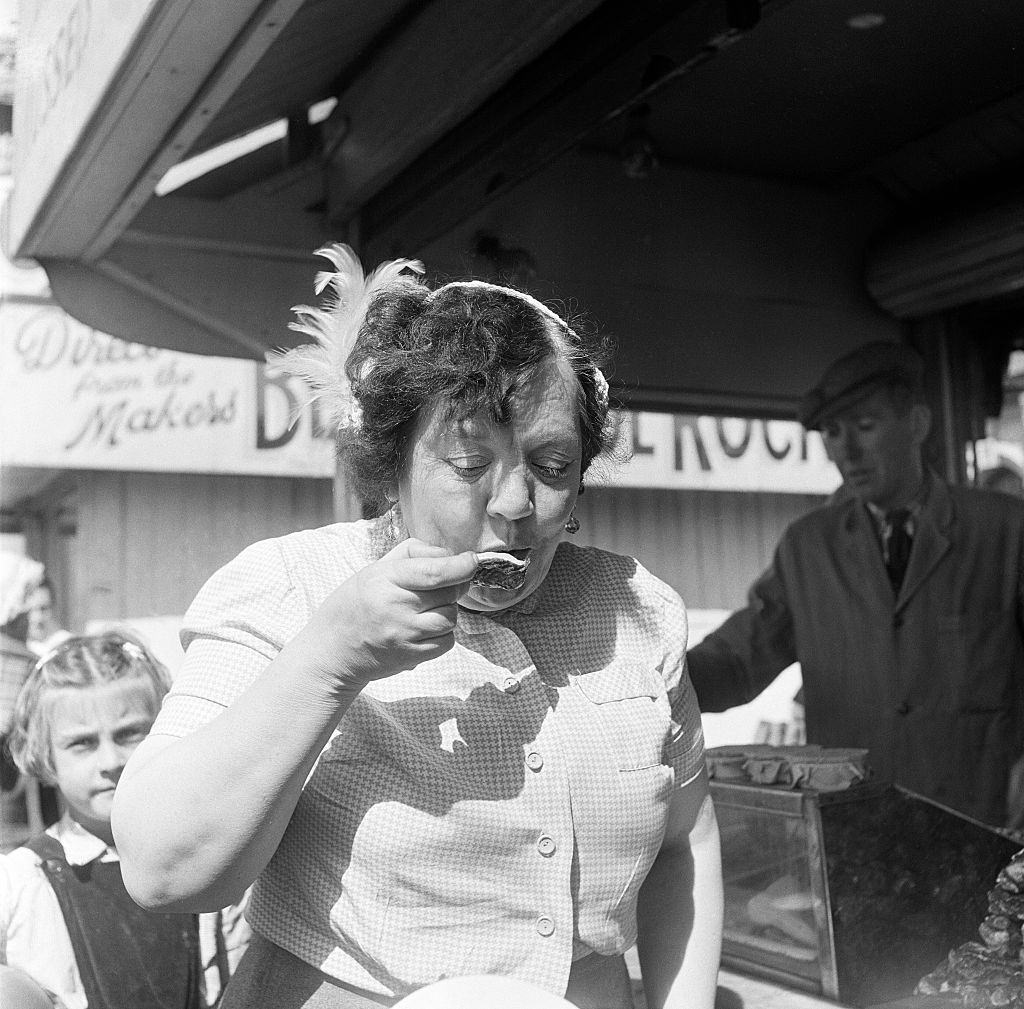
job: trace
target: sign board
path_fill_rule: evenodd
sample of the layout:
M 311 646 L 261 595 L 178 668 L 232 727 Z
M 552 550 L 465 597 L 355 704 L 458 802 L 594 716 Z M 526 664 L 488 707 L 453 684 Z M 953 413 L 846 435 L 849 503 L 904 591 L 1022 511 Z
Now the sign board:
M 323 430 L 303 383 L 274 376 L 258 362 L 189 355 L 122 341 L 79 323 L 55 305 L 26 301 L 0 301 L 0 457 L 4 466 L 324 477 L 334 474 L 333 441 Z M 629 413 L 621 417 L 620 436 L 632 459 L 626 465 L 595 463 L 590 482 L 628 487 L 830 493 L 839 482 L 817 435 L 807 435 L 797 423 L 646 413 Z
M 270 378 L 263 366 L 251 361 L 188 355 L 122 341 L 79 323 L 56 306 L 10 302 L 0 304 L 0 458 L 5 466 L 324 477 L 334 476 L 333 441 L 317 428 L 314 410 L 301 407 L 307 396 L 301 383 Z
M 819 433 L 805 431 L 797 421 L 787 421 L 640 412 L 627 414 L 623 419 L 621 436 L 631 456 L 628 466 L 609 468 L 605 482 L 620 486 L 689 489 L 830 494 L 840 485 L 838 472 L 828 460 Z
M 10 233 L 18 240 L 23 234 L 29 218 L 51 191 L 59 173 L 65 169 L 95 109 L 121 69 L 121 61 L 130 57 L 136 36 L 154 12 L 155 0 L 19 0 L 18 67 L 14 105 L 16 143 L 14 172 L 19 181 Z

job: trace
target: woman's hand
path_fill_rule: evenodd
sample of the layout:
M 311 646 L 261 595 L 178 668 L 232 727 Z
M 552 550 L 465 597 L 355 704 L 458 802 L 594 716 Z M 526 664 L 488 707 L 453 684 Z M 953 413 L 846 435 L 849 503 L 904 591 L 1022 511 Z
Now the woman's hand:
M 446 549 L 411 539 L 403 541 L 378 561 L 358 571 L 329 596 L 313 616 L 302 635 L 314 635 L 319 642 L 323 671 L 340 685 L 360 687 L 367 682 L 387 677 L 439 656 L 453 647 L 457 615 L 457 599 L 465 592 L 478 564 L 474 553 L 468 551 L 454 556 Z

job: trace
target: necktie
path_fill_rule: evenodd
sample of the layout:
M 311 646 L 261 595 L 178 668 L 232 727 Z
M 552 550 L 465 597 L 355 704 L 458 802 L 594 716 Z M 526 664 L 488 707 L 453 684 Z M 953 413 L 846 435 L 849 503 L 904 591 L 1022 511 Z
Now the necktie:
M 911 551 L 912 539 L 907 528 L 909 510 L 900 508 L 894 510 L 887 515 L 887 520 L 890 529 L 887 552 L 886 565 L 891 584 L 897 593 L 903 581 Z

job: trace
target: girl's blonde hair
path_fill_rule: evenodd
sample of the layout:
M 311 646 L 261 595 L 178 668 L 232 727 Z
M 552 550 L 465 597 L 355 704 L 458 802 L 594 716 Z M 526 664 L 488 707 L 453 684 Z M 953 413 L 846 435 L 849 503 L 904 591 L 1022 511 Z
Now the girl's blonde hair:
M 61 689 L 85 689 L 123 681 L 137 681 L 151 689 L 154 718 L 170 685 L 170 676 L 167 669 L 133 633 L 121 629 L 69 637 L 39 659 L 20 690 L 15 707 L 13 728 L 9 741 L 11 755 L 20 770 L 47 783 L 54 783 L 54 773 L 49 720 L 45 711 L 48 694 Z

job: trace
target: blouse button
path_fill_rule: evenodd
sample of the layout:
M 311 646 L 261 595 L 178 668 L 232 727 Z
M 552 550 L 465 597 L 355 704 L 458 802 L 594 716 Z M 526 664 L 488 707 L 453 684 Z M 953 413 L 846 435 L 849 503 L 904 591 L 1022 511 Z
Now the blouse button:
M 532 770 L 537 771 L 543 767 L 544 761 L 542 755 L 536 751 L 531 751 L 527 754 L 526 761 L 527 766 Z
M 510 676 L 504 680 L 503 689 L 509 694 L 514 694 L 518 692 L 520 688 L 520 681 L 514 677 Z
M 542 835 L 537 842 L 537 849 L 542 856 L 549 857 L 555 853 L 556 849 L 556 845 L 553 839 L 546 835 Z
M 554 921 L 549 916 L 540 916 L 536 922 L 537 932 L 542 936 L 546 937 L 552 935 L 555 929 Z

